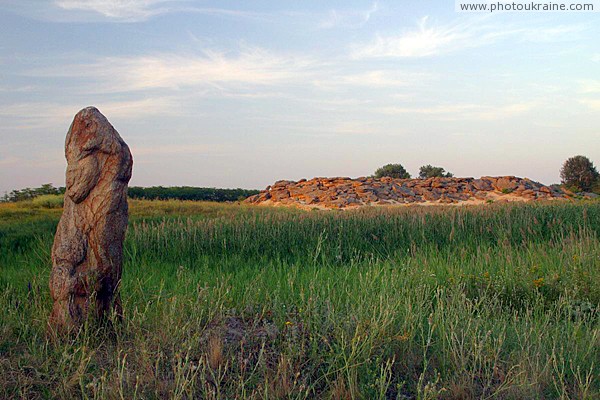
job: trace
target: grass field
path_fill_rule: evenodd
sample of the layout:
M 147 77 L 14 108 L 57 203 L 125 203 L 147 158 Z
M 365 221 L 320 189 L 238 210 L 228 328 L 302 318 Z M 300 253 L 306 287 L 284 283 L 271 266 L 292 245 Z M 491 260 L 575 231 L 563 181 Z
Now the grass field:
M 0 205 L 0 398 L 147 398 L 232 398 L 491 399 L 600 399 L 600 202 L 439 207 L 368 208 L 341 212 L 306 211 L 227 204 L 167 201 L 132 201 L 122 286 L 125 317 L 111 336 L 88 324 L 77 337 L 50 343 L 46 337 L 46 320 L 51 308 L 47 282 L 51 266 L 50 248 L 61 210 L 53 200 Z

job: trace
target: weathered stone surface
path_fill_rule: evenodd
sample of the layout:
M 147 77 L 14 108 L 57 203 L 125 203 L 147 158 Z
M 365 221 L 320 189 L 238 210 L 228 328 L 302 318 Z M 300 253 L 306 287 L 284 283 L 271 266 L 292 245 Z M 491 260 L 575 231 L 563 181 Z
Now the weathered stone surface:
M 106 118 L 95 107 L 88 107 L 77 113 L 67 134 L 65 148 L 67 162 L 66 181 L 66 190 L 63 213 L 58 226 L 52 250 L 53 267 L 50 277 L 50 291 L 54 304 L 49 320 L 50 327 L 56 332 L 67 332 L 77 328 L 93 312 L 92 317 L 104 319 L 113 306 L 119 316 L 121 307 L 118 289 L 121 280 L 123 242 L 128 220 L 127 186 L 131 176 L 133 160 L 129 148 Z
M 520 180 L 513 176 L 509 176 L 505 177 L 500 177 L 496 179 L 493 183 L 494 189 L 501 191 L 505 191 L 511 192 L 515 190 L 519 186 Z
M 326 208 L 330 209 L 349 208 L 371 205 L 400 204 L 473 204 L 498 201 L 524 201 L 562 199 L 567 198 L 567 193 L 559 189 L 553 189 L 528 179 L 511 176 L 502 177 L 456 178 L 404 179 L 362 177 L 353 179 L 343 177 L 333 178 L 314 178 L 310 180 L 303 179 L 297 182 L 289 181 L 279 181 L 268 187 L 259 194 L 248 198 L 246 202 L 257 204 L 288 205 L 297 205 L 304 208 Z

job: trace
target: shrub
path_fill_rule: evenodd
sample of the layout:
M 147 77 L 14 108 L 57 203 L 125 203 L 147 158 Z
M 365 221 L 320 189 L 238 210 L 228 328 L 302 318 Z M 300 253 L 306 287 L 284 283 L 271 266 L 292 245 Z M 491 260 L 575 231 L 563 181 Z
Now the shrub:
M 419 172 L 419 178 L 424 179 L 434 177 L 451 177 L 454 175 L 450 172 L 446 172 L 444 168 L 440 167 L 435 167 L 429 164 L 420 167 Z
M 401 164 L 386 164 L 376 170 L 374 175 L 376 179 L 377 178 L 387 177 L 405 179 L 409 179 L 411 176 Z
M 560 171 L 560 174 L 563 184 L 572 189 L 580 191 L 590 191 L 594 185 L 598 183 L 600 175 L 590 160 L 584 156 L 579 155 L 570 158 L 565 161 Z

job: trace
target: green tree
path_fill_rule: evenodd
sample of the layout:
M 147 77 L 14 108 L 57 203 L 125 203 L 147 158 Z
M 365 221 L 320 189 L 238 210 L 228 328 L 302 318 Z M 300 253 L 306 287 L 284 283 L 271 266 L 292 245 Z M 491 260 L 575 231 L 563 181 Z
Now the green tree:
M 434 177 L 451 177 L 454 175 L 450 172 L 446 172 L 444 168 L 440 167 L 435 167 L 429 164 L 420 167 L 419 172 L 419 178 L 424 179 Z
M 573 189 L 583 191 L 589 191 L 597 184 L 600 179 L 600 175 L 591 161 L 585 156 L 578 155 L 570 158 L 565 161 L 560 171 L 561 180 L 563 184 Z
M 13 190 L 9 193 L 5 194 L 0 200 L 0 201 L 5 202 L 14 202 L 19 201 L 30 200 L 43 195 L 53 195 L 62 194 L 66 191 L 64 187 L 60 187 L 56 188 L 51 184 L 44 184 L 40 187 L 36 188 L 26 188 L 18 190 Z
M 396 178 L 407 179 L 411 177 L 404 167 L 400 164 L 386 164 L 376 170 L 374 175 L 376 179 L 377 178 L 387 177 Z

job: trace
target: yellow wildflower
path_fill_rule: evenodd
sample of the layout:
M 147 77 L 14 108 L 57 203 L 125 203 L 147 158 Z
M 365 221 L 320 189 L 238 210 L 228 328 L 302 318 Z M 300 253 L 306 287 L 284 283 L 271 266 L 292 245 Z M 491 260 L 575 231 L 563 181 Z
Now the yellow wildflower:
M 410 337 L 410 333 L 408 332 L 403 333 L 405 334 L 400 335 L 396 335 L 395 338 L 397 340 L 403 342 L 408 341 Z

